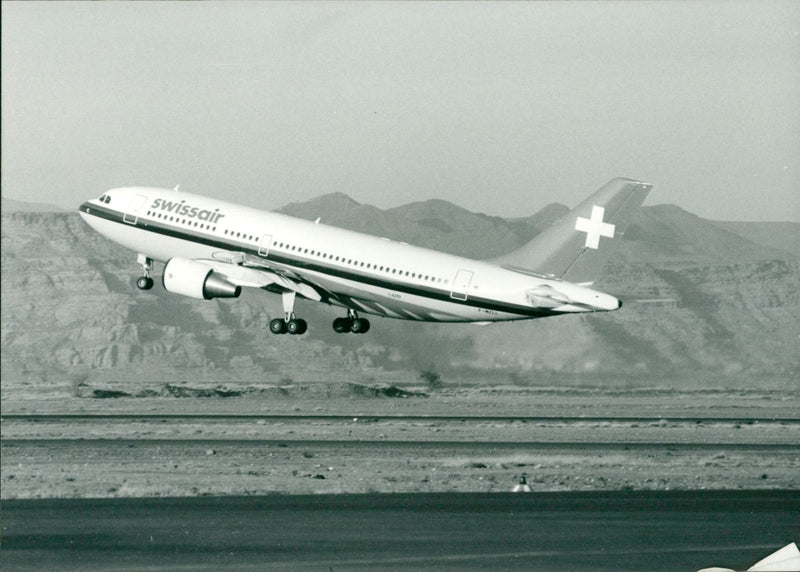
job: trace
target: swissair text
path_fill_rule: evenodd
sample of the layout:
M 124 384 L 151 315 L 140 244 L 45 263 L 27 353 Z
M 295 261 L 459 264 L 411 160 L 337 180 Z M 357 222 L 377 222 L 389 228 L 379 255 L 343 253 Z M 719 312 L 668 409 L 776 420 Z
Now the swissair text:
M 158 209 L 169 212 L 179 216 L 183 216 L 200 220 L 216 223 L 226 215 L 219 213 L 217 208 L 213 211 L 207 210 L 201 210 L 200 208 L 185 204 L 185 199 L 178 202 L 170 201 L 158 198 L 154 200 L 151 206 L 152 209 Z

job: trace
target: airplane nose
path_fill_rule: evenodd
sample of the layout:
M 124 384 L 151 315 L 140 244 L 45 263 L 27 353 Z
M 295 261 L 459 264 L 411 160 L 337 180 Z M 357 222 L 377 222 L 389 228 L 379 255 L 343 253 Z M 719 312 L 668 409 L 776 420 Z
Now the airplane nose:
M 623 304 L 622 300 L 617 299 L 619 300 L 617 300 L 618 304 L 617 309 L 621 308 Z

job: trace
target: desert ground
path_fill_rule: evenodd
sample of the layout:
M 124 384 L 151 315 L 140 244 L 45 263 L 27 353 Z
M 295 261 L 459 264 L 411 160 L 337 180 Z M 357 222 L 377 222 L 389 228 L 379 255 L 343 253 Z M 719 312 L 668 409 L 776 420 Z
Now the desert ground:
M 76 387 L 61 394 L 31 393 L 19 388 L 4 393 L 2 404 L 2 499 L 397 492 L 509 492 L 523 475 L 532 491 L 597 490 L 800 489 L 800 418 L 796 394 L 777 397 L 775 391 L 650 389 L 609 387 L 525 388 L 505 386 L 432 389 L 424 386 L 400 388 L 327 383 L 267 388 L 189 384 L 156 387 L 116 385 L 114 392 L 102 387 Z

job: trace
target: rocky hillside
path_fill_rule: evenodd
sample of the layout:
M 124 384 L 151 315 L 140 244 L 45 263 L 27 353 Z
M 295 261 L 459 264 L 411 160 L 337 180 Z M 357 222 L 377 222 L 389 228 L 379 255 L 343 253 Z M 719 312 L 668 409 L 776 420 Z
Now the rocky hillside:
M 665 384 L 700 386 L 776 386 L 796 390 L 800 371 L 800 261 L 777 240 L 757 240 L 770 234 L 751 227 L 739 234 L 734 226 L 709 222 L 673 206 L 649 207 L 623 240 L 621 253 L 599 282 L 626 302 L 623 310 L 605 315 L 563 317 L 487 326 L 419 324 L 376 318 L 368 336 L 336 335 L 329 324 L 340 311 L 311 303 L 300 303 L 299 311 L 310 323 L 309 333 L 301 337 L 269 335 L 267 322 L 282 311 L 279 297 L 258 291 L 246 291 L 239 300 L 198 301 L 166 293 L 158 286 L 146 294 L 134 288 L 139 269 L 132 254 L 95 233 L 74 213 L 16 211 L 2 203 L 2 379 L 4 396 L 34 386 L 55 388 L 127 381 L 166 383 L 190 381 L 276 385 L 320 381 L 419 384 L 421 371 L 437 372 L 443 383 L 530 384 L 590 383 Z M 553 205 L 528 218 L 508 220 L 469 212 L 444 201 L 427 201 L 383 211 L 338 194 L 284 207 L 283 212 L 359 230 L 478 258 L 492 257 L 519 246 L 564 213 L 564 205 Z

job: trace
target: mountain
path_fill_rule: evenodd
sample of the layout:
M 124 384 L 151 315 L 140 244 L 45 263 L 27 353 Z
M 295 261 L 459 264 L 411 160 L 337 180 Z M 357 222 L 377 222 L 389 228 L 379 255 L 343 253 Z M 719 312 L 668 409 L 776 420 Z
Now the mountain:
M 647 207 L 620 243 L 621 251 L 597 282 L 626 302 L 619 312 L 586 316 L 571 316 L 485 326 L 423 324 L 376 318 L 367 336 L 336 335 L 329 324 L 342 310 L 300 301 L 297 311 L 311 323 L 308 335 L 301 337 L 269 335 L 268 320 L 281 313 L 280 297 L 249 289 L 237 300 L 198 301 L 166 293 L 159 286 L 143 294 L 132 284 L 139 272 L 134 254 L 96 234 L 74 212 L 3 212 L 0 362 L 4 397 L 25 391 L 75 394 L 82 387 L 114 387 L 115 383 L 160 384 L 201 381 L 228 384 L 278 385 L 295 382 L 344 381 L 418 384 L 420 370 L 437 371 L 445 381 L 470 380 L 484 384 L 520 384 L 607 383 L 750 387 L 771 383 L 791 390 L 800 374 L 797 340 L 800 336 L 800 263 L 794 253 L 747 238 L 758 236 L 757 227 L 749 225 L 741 234 L 670 205 Z M 456 253 L 485 258 L 519 246 L 565 213 L 566 207 L 554 204 L 527 218 L 505 219 L 470 212 L 445 201 L 420 202 L 384 211 L 337 194 L 285 206 L 282 212 Z
M 721 261 L 740 262 L 748 262 L 767 259 L 798 259 L 795 254 L 755 242 L 743 236 L 690 213 L 674 205 L 659 205 L 644 208 L 637 224 L 631 226 L 626 234 L 626 246 L 623 250 L 621 256 L 631 262 L 645 260 L 667 264 L 715 264 Z
M 333 193 L 302 203 L 293 203 L 277 211 L 311 221 L 321 217 L 321 222 L 328 224 L 456 254 L 478 259 L 485 259 L 510 251 L 528 240 L 532 229 L 535 235 L 545 227 L 534 228 L 535 221 L 529 223 L 526 219 L 516 225 L 500 218 L 471 212 L 446 201 L 435 200 L 413 203 L 384 211 L 368 205 L 363 205 L 340 193 Z M 485 240 L 475 241 L 475 234 L 480 235 Z
M 746 222 L 712 221 L 714 225 L 747 239 L 755 243 L 778 249 L 796 256 L 800 253 L 800 223 L 790 222 Z
M 0 206 L 1 213 L 24 212 L 65 212 L 65 210 L 57 206 L 45 203 L 28 202 L 15 200 L 2 197 L 2 202 Z

